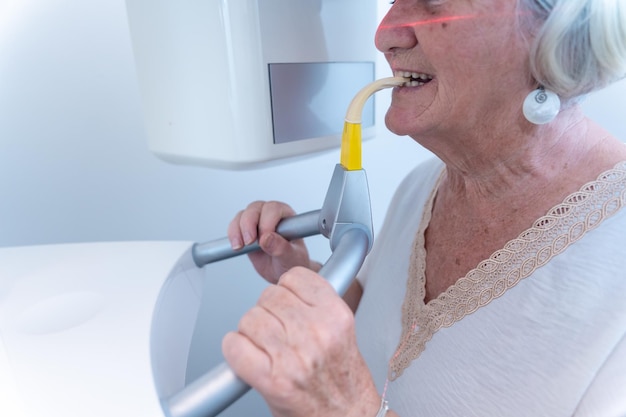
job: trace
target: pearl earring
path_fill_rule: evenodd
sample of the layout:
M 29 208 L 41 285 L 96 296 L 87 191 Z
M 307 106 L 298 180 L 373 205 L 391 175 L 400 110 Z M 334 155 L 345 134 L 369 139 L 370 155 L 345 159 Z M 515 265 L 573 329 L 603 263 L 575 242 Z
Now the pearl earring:
M 527 120 L 532 123 L 538 125 L 545 124 L 552 121 L 559 114 L 561 103 L 558 95 L 550 90 L 546 90 L 543 86 L 539 88 L 531 92 L 524 101 L 523 108 L 523 113 Z

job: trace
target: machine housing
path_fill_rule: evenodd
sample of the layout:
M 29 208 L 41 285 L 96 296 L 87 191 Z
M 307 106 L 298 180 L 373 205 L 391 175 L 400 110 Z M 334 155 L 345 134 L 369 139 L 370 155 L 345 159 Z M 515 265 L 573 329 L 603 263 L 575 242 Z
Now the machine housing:
M 140 89 L 147 139 L 152 152 L 170 162 L 225 168 L 247 168 L 286 158 L 292 158 L 338 147 L 346 109 L 354 95 L 365 85 L 374 80 L 376 52 L 373 43 L 377 17 L 376 3 L 372 0 L 222 0 L 218 1 L 126 0 L 128 17 Z M 374 133 L 374 105 L 370 102 L 363 113 L 363 138 L 371 138 Z

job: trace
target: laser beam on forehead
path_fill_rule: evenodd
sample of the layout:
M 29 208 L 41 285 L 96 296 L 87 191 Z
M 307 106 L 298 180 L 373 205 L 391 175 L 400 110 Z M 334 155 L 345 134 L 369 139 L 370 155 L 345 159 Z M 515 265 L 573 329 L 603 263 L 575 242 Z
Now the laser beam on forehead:
M 480 16 L 476 14 L 470 14 L 472 15 L 450 16 L 435 18 L 431 19 L 421 20 L 399 24 L 387 25 L 381 25 L 380 28 L 385 29 L 396 27 L 413 27 L 423 25 L 428 25 L 432 24 L 445 23 L 453 21 L 472 19 Z

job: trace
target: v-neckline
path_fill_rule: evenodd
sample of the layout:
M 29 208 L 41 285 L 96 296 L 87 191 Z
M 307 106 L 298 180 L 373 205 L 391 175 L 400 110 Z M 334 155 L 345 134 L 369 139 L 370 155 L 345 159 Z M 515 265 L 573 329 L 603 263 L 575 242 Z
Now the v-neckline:
M 511 240 L 436 297 L 425 303 L 426 281 L 425 273 L 426 263 L 425 232 L 431 220 L 434 200 L 444 175 L 444 170 L 439 176 L 424 207 L 420 224 L 414 240 L 406 292 L 402 310 L 402 335 L 395 354 L 389 363 L 389 380 L 396 379 L 425 348 L 426 343 L 441 327 L 448 327 L 499 297 L 553 258 L 626 205 L 626 161 L 618 164 L 564 199 L 562 203 L 553 207 L 516 238 Z

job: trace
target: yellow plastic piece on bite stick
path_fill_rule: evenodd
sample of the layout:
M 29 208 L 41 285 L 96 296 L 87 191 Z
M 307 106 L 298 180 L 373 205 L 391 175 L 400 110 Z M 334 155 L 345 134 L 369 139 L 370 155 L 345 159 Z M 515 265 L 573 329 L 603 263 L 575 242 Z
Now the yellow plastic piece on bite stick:
M 361 123 L 351 123 L 346 121 L 344 124 L 344 128 L 342 137 L 341 154 L 341 165 L 347 170 L 358 170 L 362 169 L 362 148 L 361 144 L 362 142 Z
M 341 148 L 341 165 L 347 170 L 358 170 L 362 169 L 361 141 L 362 143 L 361 122 L 362 111 L 367 100 L 371 95 L 380 90 L 385 88 L 389 88 L 402 85 L 410 80 L 402 77 L 391 77 L 378 80 L 369 84 L 357 93 L 350 104 L 345 119 Z

